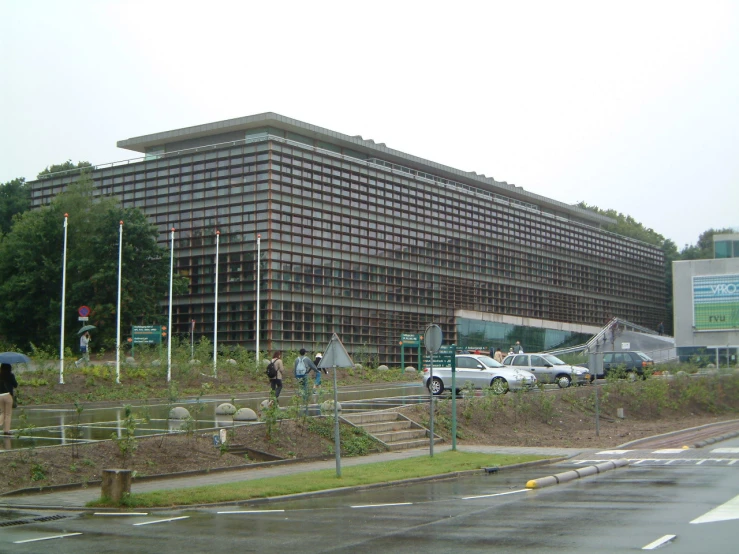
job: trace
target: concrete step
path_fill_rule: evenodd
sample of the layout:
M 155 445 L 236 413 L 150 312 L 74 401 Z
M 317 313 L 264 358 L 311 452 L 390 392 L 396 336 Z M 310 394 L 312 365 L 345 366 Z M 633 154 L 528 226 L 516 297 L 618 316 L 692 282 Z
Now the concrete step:
M 429 447 L 430 443 L 429 439 L 425 439 L 423 440 L 417 440 L 402 442 L 393 443 L 387 444 L 387 448 L 391 451 L 419 448 Z M 436 438 L 433 444 L 437 444 L 444 441 L 440 438 Z
M 397 421 L 377 423 L 370 423 L 358 425 L 357 426 L 361 427 L 370 434 L 374 434 L 391 431 L 399 431 L 412 428 L 412 422 L 409 420 L 397 420 Z
M 428 436 L 426 429 L 414 429 L 412 430 L 401 431 L 395 432 L 374 434 L 374 437 L 387 444 L 393 443 L 402 442 L 424 438 Z
M 352 414 L 347 414 L 343 416 L 344 419 L 358 426 L 361 426 L 366 423 L 373 423 L 393 421 L 398 420 L 398 414 L 395 412 L 364 412 L 366 413 Z

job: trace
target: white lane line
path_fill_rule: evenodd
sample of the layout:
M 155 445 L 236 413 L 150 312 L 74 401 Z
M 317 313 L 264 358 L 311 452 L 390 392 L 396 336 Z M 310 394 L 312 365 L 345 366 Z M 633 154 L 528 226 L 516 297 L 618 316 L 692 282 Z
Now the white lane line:
M 664 544 L 673 540 L 677 535 L 664 535 L 664 536 L 643 547 L 642 550 L 652 550 L 658 548 Z
M 59 535 L 43 537 L 39 538 L 14 541 L 14 544 L 18 544 L 34 542 L 49 540 L 53 539 L 69 537 L 72 536 L 80 535 L 83 533 L 77 532 L 73 533 L 70 533 Z
M 168 522 L 185 519 L 187 519 L 191 516 L 181 516 L 177 517 L 164 519 L 145 522 L 143 522 L 132 524 L 135 526 L 139 526 L 159 523 Z
M 734 464 L 739 460 L 731 460 L 728 464 L 728 465 L 732 465 Z
M 622 454 L 633 451 L 634 450 L 607 450 L 596 453 L 599 455 L 607 455 Z
M 383 504 L 361 505 L 355 505 L 349 507 L 351 508 L 371 508 L 386 507 L 401 506 L 412 505 L 412 502 L 408 502 L 404 503 L 391 503 Z
M 519 490 L 511 491 L 502 493 L 498 493 L 485 495 L 472 496 L 466 497 L 462 497 L 462 500 L 476 499 L 483 498 L 488 498 L 493 497 L 502 496 L 524 492 L 530 492 L 531 489 L 521 489 Z
M 699 461 L 695 464 L 697 465 L 701 465 L 706 461 L 708 461 L 704 459 Z
M 94 516 L 146 516 L 149 514 L 147 513 L 142 513 L 130 512 L 120 513 L 104 512 L 102 513 L 93 513 Z
M 273 510 L 246 510 L 224 511 L 218 511 L 217 514 L 261 514 L 278 513 L 282 513 L 286 511 L 283 509 L 277 509 Z
M 651 453 L 655 454 L 678 454 L 683 453 L 686 451 L 683 449 L 659 449 L 661 450 L 656 450 Z
M 739 495 L 727 502 L 713 509 L 701 516 L 691 521 L 690 524 L 696 524 L 739 519 Z
M 739 453 L 739 448 L 717 448 L 710 451 L 713 453 L 720 453 L 724 454 L 729 453 Z

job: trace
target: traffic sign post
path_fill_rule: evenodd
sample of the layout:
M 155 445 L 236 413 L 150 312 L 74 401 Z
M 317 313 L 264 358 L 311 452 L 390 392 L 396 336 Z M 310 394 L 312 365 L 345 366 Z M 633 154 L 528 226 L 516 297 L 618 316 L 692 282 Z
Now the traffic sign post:
M 430 457 L 433 457 L 434 451 L 434 405 L 433 380 L 433 367 L 434 355 L 440 350 L 443 339 L 443 335 L 439 326 L 435 324 L 430 324 L 426 329 L 424 342 L 427 352 L 430 356 L 430 375 L 429 379 L 430 407 Z

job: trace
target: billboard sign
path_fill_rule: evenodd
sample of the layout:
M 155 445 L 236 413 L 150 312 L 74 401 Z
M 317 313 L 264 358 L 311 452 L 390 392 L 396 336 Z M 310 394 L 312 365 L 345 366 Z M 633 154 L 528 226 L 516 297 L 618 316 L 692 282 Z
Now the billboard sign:
M 728 275 L 694 276 L 692 288 L 693 295 L 694 327 L 696 331 L 724 330 L 739 329 L 739 274 Z

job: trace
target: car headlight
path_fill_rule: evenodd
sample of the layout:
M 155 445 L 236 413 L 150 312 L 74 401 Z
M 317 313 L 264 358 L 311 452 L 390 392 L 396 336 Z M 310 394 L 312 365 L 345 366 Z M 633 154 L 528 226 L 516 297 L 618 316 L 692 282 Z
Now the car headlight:
M 581 369 L 579 369 L 575 368 L 574 371 L 575 374 L 580 375 L 587 373 L 588 373 L 588 370 L 583 368 Z

